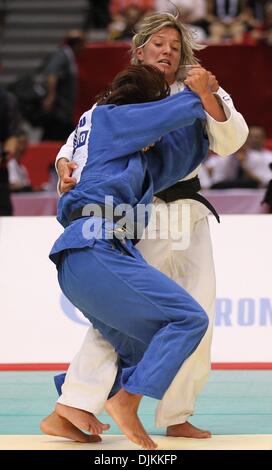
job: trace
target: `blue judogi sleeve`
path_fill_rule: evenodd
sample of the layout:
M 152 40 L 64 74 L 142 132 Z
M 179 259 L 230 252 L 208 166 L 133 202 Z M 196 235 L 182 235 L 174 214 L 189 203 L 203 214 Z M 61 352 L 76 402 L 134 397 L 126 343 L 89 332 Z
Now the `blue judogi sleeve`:
M 198 119 L 194 124 L 185 128 L 179 129 L 168 134 L 155 144 L 155 146 L 149 150 L 148 167 L 152 175 L 154 188 L 154 193 L 158 192 L 172 185 L 192 172 L 203 160 L 203 156 L 207 154 L 209 145 L 209 141 L 205 133 L 205 129 L 203 121 Z
M 125 155 L 131 154 L 153 143 L 165 135 L 174 130 L 194 124 L 197 119 L 205 121 L 205 114 L 199 98 L 199 97 L 188 89 L 175 95 L 162 100 L 150 103 L 116 106 L 107 105 L 107 112 L 104 106 L 97 106 L 93 112 L 93 117 L 97 124 L 91 129 L 90 150 L 94 156 L 97 152 L 99 155 L 99 160 L 96 164 L 101 165 L 100 160 L 110 149 L 111 159 L 119 158 Z M 92 161 L 92 170 L 95 171 L 95 158 Z
M 79 122 L 74 155 L 74 159 L 78 166 L 78 183 L 72 190 L 63 195 L 58 206 L 58 220 L 66 227 L 69 223 L 70 214 L 74 209 L 90 203 L 105 203 L 105 195 L 111 195 L 115 206 L 125 202 L 133 207 L 138 203 L 148 204 L 153 196 L 153 177 L 149 179 L 148 187 L 143 188 L 143 182 L 146 178 L 146 172 L 147 160 L 158 158 L 147 155 L 143 159 L 141 149 L 159 140 L 163 136 L 161 143 L 157 143 L 162 161 L 157 168 L 153 161 L 157 174 L 157 184 L 156 191 L 168 186 L 186 175 L 202 161 L 206 154 L 205 138 L 202 125 L 205 120 L 205 114 L 198 96 L 188 89 L 180 93 L 160 101 L 148 103 L 118 106 L 114 105 L 104 105 L 95 107 L 83 114 Z

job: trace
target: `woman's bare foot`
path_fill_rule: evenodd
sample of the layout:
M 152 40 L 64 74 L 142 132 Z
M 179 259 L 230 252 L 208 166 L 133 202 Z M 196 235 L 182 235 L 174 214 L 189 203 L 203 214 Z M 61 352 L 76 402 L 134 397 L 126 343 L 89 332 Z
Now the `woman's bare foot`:
M 146 449 L 155 449 L 158 447 L 147 434 L 137 415 L 137 411 L 142 397 L 141 395 L 132 394 L 122 389 L 120 391 L 107 401 L 105 409 L 117 424 L 122 432 L 133 442 Z
M 86 443 L 94 443 L 101 442 L 101 438 L 97 435 L 88 435 L 84 433 L 70 422 L 66 419 L 60 416 L 54 411 L 54 412 L 47 417 L 43 419 L 40 426 L 41 431 L 45 434 L 67 438 L 77 442 Z
M 65 418 L 70 422 L 77 428 L 88 432 L 95 435 L 103 433 L 103 431 L 107 430 L 111 427 L 107 424 L 102 424 L 92 413 L 72 407 L 57 403 L 55 409 L 56 412 L 60 417 Z
M 167 436 L 172 437 L 182 437 L 200 439 L 207 438 L 211 438 L 211 433 L 208 431 L 199 429 L 188 422 L 184 423 L 170 426 L 167 427 Z

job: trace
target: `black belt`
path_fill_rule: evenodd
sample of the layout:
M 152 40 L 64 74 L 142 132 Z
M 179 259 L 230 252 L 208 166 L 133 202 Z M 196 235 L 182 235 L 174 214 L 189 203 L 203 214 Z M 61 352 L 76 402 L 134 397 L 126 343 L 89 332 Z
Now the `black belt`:
M 83 217 L 87 217 L 98 216 L 116 223 L 125 216 L 123 215 L 118 215 L 110 214 L 113 216 L 111 217 L 110 218 L 106 210 L 106 206 L 102 204 L 99 204 L 95 203 L 95 206 L 100 208 L 101 212 L 98 213 L 100 214 L 96 214 L 94 210 L 88 210 L 88 205 L 79 207 L 75 209 L 70 213 L 69 218 L 69 222 L 71 222 L 75 220 Z M 112 212 L 112 208 L 110 208 L 111 213 Z
M 193 199 L 198 201 L 206 206 L 213 214 L 216 218 L 220 224 L 220 218 L 217 212 L 210 202 L 206 198 L 197 192 L 201 189 L 200 182 L 198 176 L 184 181 L 182 181 L 177 183 L 169 188 L 158 193 L 155 195 L 164 201 L 164 202 L 169 203 L 173 202 L 179 199 Z M 69 223 L 77 219 L 84 217 L 90 217 L 96 215 L 112 222 L 117 223 L 125 216 L 123 215 L 116 215 L 112 214 L 112 208 L 109 208 L 111 217 L 110 218 L 106 210 L 106 206 L 102 204 L 94 204 L 102 210 L 99 214 L 95 214 L 95 210 L 88 210 L 88 205 L 77 208 L 72 211 L 69 217 Z M 134 243 L 138 241 L 135 236 Z
M 198 176 L 196 176 L 188 180 L 178 182 L 174 185 L 167 189 L 155 194 L 155 196 L 161 199 L 166 203 L 170 203 L 180 199 L 191 199 L 196 200 L 206 206 L 212 213 L 215 217 L 219 224 L 220 223 L 220 219 L 219 215 L 216 210 L 213 206 L 205 197 L 198 193 L 201 189 L 200 182 Z
M 115 209 L 111 207 L 109 209 L 110 213 L 110 217 L 105 205 L 95 203 L 95 206 L 100 208 L 101 212 L 99 210 L 99 214 L 96 214 L 94 210 L 88 210 L 87 205 L 86 206 L 82 206 L 73 210 L 69 216 L 69 223 L 73 221 L 83 217 L 87 217 L 98 216 L 102 218 L 110 221 L 114 223 L 118 223 L 124 216 L 125 218 L 125 214 L 121 215 L 114 215 L 112 209 Z M 134 238 L 130 238 L 132 242 L 135 246 L 139 241 L 135 233 Z M 123 227 L 119 227 L 125 232 L 125 225 Z

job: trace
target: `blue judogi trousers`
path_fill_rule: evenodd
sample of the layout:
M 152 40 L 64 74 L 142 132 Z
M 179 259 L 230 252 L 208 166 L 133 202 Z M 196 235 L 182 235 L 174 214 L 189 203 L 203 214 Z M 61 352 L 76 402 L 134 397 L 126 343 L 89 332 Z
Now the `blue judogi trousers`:
M 58 275 L 60 286 L 67 297 L 93 324 L 118 352 L 120 367 L 113 389 L 115 393 L 122 385 L 128 392 L 145 395 L 157 399 L 161 399 L 184 361 L 193 353 L 207 330 L 208 318 L 201 306 L 181 287 L 159 271 L 147 264 L 130 240 L 114 240 L 96 239 L 90 247 L 63 250 L 58 267 Z

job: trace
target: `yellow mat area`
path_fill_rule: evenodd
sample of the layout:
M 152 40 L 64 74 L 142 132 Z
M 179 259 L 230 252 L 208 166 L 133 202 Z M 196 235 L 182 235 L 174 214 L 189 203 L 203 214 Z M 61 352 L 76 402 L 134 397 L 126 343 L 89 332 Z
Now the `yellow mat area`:
M 129 441 L 124 436 L 116 435 L 107 435 L 103 436 L 103 442 L 96 444 L 86 444 L 76 443 L 63 438 L 49 436 L 33 435 L 0 435 L 0 450 L 95 450 L 140 450 L 140 448 Z M 200 439 L 172 438 L 161 436 L 152 436 L 153 440 L 158 444 L 158 450 L 272 450 L 272 435 L 217 435 L 209 439 L 198 440 Z

